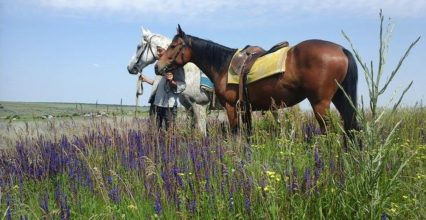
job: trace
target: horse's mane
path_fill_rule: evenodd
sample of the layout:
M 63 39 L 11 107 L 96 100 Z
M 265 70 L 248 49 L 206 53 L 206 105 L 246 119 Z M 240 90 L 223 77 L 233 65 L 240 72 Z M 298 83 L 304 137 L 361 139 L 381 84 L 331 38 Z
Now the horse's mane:
M 190 35 L 186 35 L 185 41 L 190 41 L 192 46 L 193 53 L 198 55 L 203 54 L 203 58 L 208 61 L 210 65 L 216 67 L 219 71 L 225 70 L 222 68 L 228 68 L 228 64 L 230 60 L 237 50 L 237 49 L 230 48 L 219 44 L 212 41 L 203 39 Z

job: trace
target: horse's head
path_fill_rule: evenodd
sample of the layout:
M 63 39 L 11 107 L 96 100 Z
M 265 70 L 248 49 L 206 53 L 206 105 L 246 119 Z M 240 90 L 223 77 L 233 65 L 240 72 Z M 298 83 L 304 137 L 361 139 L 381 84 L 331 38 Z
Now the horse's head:
M 191 49 L 191 41 L 181 29 L 180 25 L 178 25 L 177 32 L 167 50 L 163 52 L 155 66 L 155 70 L 157 75 L 162 75 L 167 72 L 171 71 L 183 66 L 187 63 L 190 62 L 192 54 Z
M 137 45 L 137 49 L 135 55 L 133 55 L 127 67 L 130 74 L 137 74 L 138 72 L 142 72 L 143 68 L 153 63 L 158 59 L 159 55 L 159 51 L 162 48 L 166 48 L 170 43 L 169 39 L 161 35 L 152 33 L 148 30 L 142 27 L 142 36 L 139 44 Z

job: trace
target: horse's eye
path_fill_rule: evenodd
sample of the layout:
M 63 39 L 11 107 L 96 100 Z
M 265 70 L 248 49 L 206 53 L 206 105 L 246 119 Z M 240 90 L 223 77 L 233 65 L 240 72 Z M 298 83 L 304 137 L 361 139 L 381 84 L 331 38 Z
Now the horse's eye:
M 177 46 L 175 45 L 171 45 L 170 48 L 173 49 Z

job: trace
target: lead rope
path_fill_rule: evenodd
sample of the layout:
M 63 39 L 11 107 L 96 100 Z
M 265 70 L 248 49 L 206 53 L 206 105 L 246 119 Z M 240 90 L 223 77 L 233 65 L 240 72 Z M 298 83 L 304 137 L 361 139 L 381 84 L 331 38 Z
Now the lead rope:
M 141 75 L 142 77 L 142 73 L 138 73 L 137 76 L 136 90 L 135 105 L 135 118 L 137 115 L 137 111 L 138 107 L 139 95 L 140 97 L 143 93 L 143 85 Z

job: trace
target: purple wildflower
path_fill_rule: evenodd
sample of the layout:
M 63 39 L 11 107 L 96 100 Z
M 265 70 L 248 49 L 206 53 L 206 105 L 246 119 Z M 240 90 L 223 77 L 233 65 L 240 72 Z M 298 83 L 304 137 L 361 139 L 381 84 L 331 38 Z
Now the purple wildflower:
M 192 200 L 188 203 L 188 211 L 191 213 L 195 213 L 196 211 L 196 200 L 194 199 Z
M 67 149 L 71 146 L 70 145 L 68 141 L 67 136 L 63 135 L 62 135 L 60 143 L 60 145 L 63 151 L 64 150 L 69 150 Z
M 309 192 L 312 186 L 311 179 L 311 172 L 309 168 L 306 168 L 305 171 L 304 175 L 305 185 L 305 191 L 308 192 Z
M 177 182 L 178 186 L 182 188 L 183 186 L 183 180 L 181 176 L 179 175 L 180 171 L 180 169 L 176 167 L 174 167 L 173 170 L 173 174 Z
M 112 185 L 113 181 L 113 179 L 111 175 L 110 174 L 107 178 L 107 183 L 110 185 Z
M 158 191 L 157 193 L 154 207 L 156 214 L 160 215 L 162 211 L 161 201 L 160 197 L 160 193 Z
M 166 191 L 168 195 L 171 195 L 172 193 L 171 182 L 168 174 L 166 173 L 168 172 L 163 172 L 162 171 L 161 176 L 163 180 Z
M 29 166 L 28 157 L 28 153 L 24 146 L 24 143 L 21 141 L 19 141 L 16 145 L 16 149 L 18 156 L 18 160 L 20 165 L 20 169 L 24 171 L 24 172 L 28 170 Z
M 320 172 L 320 171 L 322 168 L 322 163 L 319 152 L 318 147 L 319 146 L 315 146 L 314 151 L 315 166 L 314 173 L 314 181 L 317 182 L 319 178 Z
M 119 190 L 117 186 L 114 187 L 110 190 L 108 191 L 108 195 L 113 202 L 115 203 L 119 203 L 120 201 Z
M 314 136 L 314 135 L 318 133 L 314 123 L 308 123 L 304 125 L 304 137 L 306 142 L 311 142 L 311 141 Z

